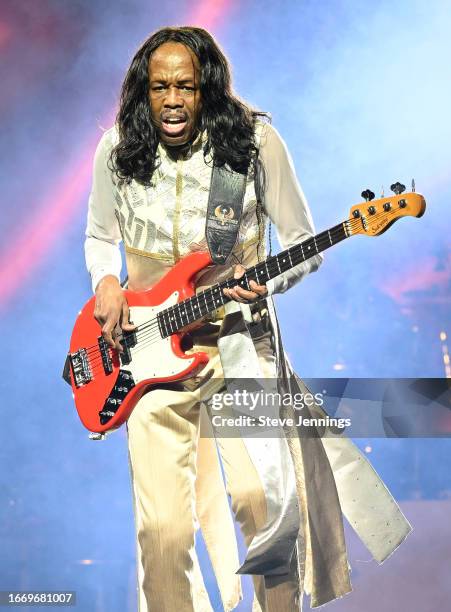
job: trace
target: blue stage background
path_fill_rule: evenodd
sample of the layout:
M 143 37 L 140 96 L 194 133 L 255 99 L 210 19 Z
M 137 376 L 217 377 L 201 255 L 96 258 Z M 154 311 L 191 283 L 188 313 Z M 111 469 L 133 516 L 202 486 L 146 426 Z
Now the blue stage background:
M 244 99 L 272 114 L 273 122 L 289 146 L 318 231 L 344 220 L 365 187 L 377 192 L 398 180 L 409 186 L 412 177 L 429 205 L 423 219 L 404 219 L 376 240 L 357 237 L 327 252 L 322 269 L 276 300 L 287 351 L 298 372 L 304 377 L 451 377 L 449 362 L 451 256 L 450 252 L 451 140 L 451 82 L 449 78 L 451 14 L 450 2 L 325 0 L 319 4 L 308 0 L 273 2 L 261 0 L 195 2 L 97 1 L 22 0 L 3 4 L 0 13 L 1 82 L 0 123 L 3 147 L 1 182 L 0 307 L 3 343 L 1 387 L 3 423 L 0 436 L 0 590 L 77 590 L 79 610 L 90 612 L 136 611 L 134 530 L 124 428 L 101 443 L 90 442 L 73 409 L 70 390 L 60 376 L 74 317 L 91 292 L 82 249 L 93 152 L 102 131 L 113 123 L 121 82 L 135 49 L 152 31 L 163 25 L 200 24 L 213 32 L 232 62 L 235 88 Z M 330 610 L 394 611 L 401 605 L 416 612 L 451 609 L 449 579 L 441 567 L 449 566 L 450 446 L 449 439 L 357 440 L 402 506 L 416 531 L 382 568 L 360 563 L 370 558 L 349 533 L 354 593 L 330 606 Z M 201 539 L 199 550 L 215 612 L 223 610 Z M 245 578 L 245 599 L 237 610 L 250 611 L 249 578 Z

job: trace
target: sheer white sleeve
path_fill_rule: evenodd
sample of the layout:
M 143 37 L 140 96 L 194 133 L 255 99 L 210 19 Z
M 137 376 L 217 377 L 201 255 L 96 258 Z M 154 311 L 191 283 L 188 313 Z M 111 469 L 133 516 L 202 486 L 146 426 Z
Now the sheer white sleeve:
M 311 237 L 315 234 L 313 220 L 305 196 L 297 179 L 292 159 L 283 140 L 276 130 L 270 124 L 265 124 L 262 134 L 259 157 L 265 170 L 264 199 L 263 203 L 266 212 L 276 228 L 278 238 L 283 250 Z M 274 278 L 269 280 L 266 284 L 269 294 L 285 292 L 309 273 L 317 270 L 323 259 L 322 255 L 317 255 Z
M 84 244 L 86 265 L 91 276 L 93 292 L 100 280 L 107 275 L 112 275 L 120 279 L 122 261 L 119 246 L 121 236 L 117 219 L 114 212 L 115 205 L 114 196 L 115 185 L 113 181 L 112 174 L 107 165 L 107 161 L 111 145 L 109 133 L 105 131 L 98 145 L 94 156 L 92 189 L 90 193 L 85 244 Z

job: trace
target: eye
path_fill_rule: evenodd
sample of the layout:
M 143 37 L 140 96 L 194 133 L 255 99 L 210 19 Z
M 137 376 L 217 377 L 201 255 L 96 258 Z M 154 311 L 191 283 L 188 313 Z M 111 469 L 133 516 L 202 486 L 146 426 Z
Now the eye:
M 162 91 L 164 90 L 164 86 L 162 85 L 155 85 L 151 87 L 152 91 Z

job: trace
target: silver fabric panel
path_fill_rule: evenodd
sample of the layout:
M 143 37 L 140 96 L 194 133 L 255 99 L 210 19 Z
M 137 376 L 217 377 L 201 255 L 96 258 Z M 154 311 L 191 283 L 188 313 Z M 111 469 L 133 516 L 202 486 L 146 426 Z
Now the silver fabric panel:
M 267 509 L 267 522 L 263 529 L 256 534 L 249 547 L 245 561 L 237 573 L 272 575 L 279 575 L 288 573 L 300 525 L 294 468 L 284 431 L 281 427 L 277 437 L 265 438 L 263 432 L 251 436 L 242 434 L 243 441 L 260 478 L 265 494 Z M 228 383 L 228 391 L 234 393 L 234 380 L 242 378 L 245 372 L 247 378 L 264 379 L 253 341 L 245 327 L 240 305 L 245 312 L 247 306 L 232 302 L 226 305 L 226 316 L 218 343 L 224 375 Z M 277 382 L 275 378 L 267 378 L 265 392 L 277 392 Z M 274 405 L 272 412 L 266 407 L 268 416 L 279 418 L 279 408 Z M 242 364 L 247 364 L 244 371 Z M 240 413 L 244 412 L 241 405 Z

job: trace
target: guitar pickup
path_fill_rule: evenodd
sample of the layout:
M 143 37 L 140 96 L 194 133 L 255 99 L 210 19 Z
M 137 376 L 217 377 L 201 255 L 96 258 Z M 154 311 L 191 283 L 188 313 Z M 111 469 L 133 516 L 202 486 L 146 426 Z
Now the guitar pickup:
M 101 356 L 103 368 L 106 375 L 113 373 L 113 364 L 112 359 L 109 352 L 109 346 L 102 336 L 98 338 L 98 344 Z
M 135 330 L 130 332 L 123 332 L 123 336 L 121 344 L 123 348 L 123 352 L 119 353 L 119 357 L 122 365 L 127 365 L 131 363 L 132 358 L 130 349 L 134 347 L 137 343 L 137 339 Z
M 93 378 L 91 369 L 86 349 L 79 349 L 78 351 L 69 355 L 70 362 L 72 370 L 73 378 L 75 386 L 78 388 L 90 382 Z

